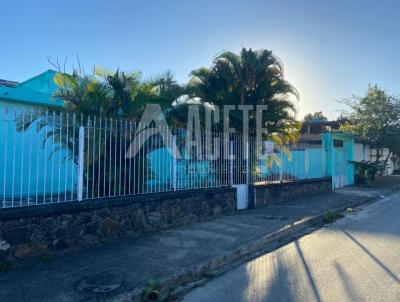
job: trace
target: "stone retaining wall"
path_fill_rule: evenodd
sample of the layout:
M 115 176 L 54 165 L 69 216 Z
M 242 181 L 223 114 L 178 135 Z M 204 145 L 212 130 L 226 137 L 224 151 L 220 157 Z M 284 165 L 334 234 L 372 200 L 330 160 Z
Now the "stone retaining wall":
M 220 188 L 216 189 L 208 189 L 152 194 L 119 198 L 102 199 L 18 208 L 4 209 L 0 210 L 0 261 L 29 258 L 44 255 L 86 248 L 103 244 L 120 238 L 133 237 L 199 221 L 235 212 L 236 208 L 236 193 L 234 188 Z
M 88 248 L 123 238 L 132 238 L 170 228 L 204 220 L 236 212 L 236 188 L 216 188 L 175 192 L 158 193 L 136 196 L 101 199 L 17 208 L 5 209 L 0 210 L 0 270 L 3 263 L 9 260 L 17 260 Z M 260 184 L 250 186 L 250 207 L 258 207 L 299 197 L 331 190 L 331 178 L 264 185 Z
M 325 178 L 305 180 L 301 180 L 288 183 L 264 184 L 258 184 L 250 186 L 250 207 L 254 208 L 264 206 L 269 204 L 282 202 L 290 199 L 297 198 L 318 193 L 327 192 L 332 190 L 331 177 Z

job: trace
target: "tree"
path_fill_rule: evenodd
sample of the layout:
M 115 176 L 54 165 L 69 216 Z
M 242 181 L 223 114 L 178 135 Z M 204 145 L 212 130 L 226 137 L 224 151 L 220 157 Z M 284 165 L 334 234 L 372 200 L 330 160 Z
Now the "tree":
M 269 50 L 262 49 L 256 50 L 242 48 L 240 54 L 226 51 L 216 56 L 210 68 L 202 67 L 191 72 L 192 77 L 188 85 L 188 90 L 191 97 L 201 103 L 203 107 L 217 106 L 222 109 L 224 105 L 249 105 L 253 106 L 260 105 L 266 105 L 268 109 L 262 113 L 262 125 L 269 133 L 263 137 L 274 141 L 276 148 L 282 147 L 284 151 L 290 159 L 290 152 L 285 143 L 296 142 L 299 134 L 300 124 L 296 119 L 296 107 L 294 101 L 299 99 L 299 92 L 285 79 L 283 63 Z M 230 123 L 237 131 L 241 131 L 243 123 L 243 113 L 238 109 L 230 113 Z M 254 135 L 256 131 L 256 111 L 249 111 L 249 132 Z M 272 166 L 273 162 L 280 166 L 280 157 L 272 156 L 267 159 L 267 165 Z M 250 145 L 250 157 L 255 158 L 257 150 L 262 146 L 256 146 Z M 251 169 L 255 174 L 260 172 L 253 160 Z M 221 132 L 223 123 L 219 123 L 215 129 Z
M 328 121 L 328 118 L 321 112 L 323 111 L 319 111 L 314 113 L 309 113 L 304 116 L 304 121 L 318 120 L 321 121 Z
M 400 149 L 400 99 L 394 96 L 389 95 L 382 89 L 376 85 L 373 86 L 369 86 L 367 91 L 364 96 L 354 96 L 342 102 L 349 106 L 350 110 L 342 114 L 348 121 L 341 126 L 341 130 L 347 131 L 353 133 L 357 141 L 369 145 L 378 151 L 376 162 L 380 161 L 382 156 L 382 149 L 387 148 L 390 152 L 384 160 L 384 167 L 392 153 L 399 154 Z
M 82 75 L 75 70 L 71 75 L 59 72 L 54 81 L 58 84 L 59 88 L 55 96 L 63 100 L 65 105 L 63 109 L 69 112 L 73 112 L 87 116 L 92 116 L 112 118 L 124 118 L 136 122 L 140 117 L 146 104 L 151 103 L 159 104 L 164 109 L 169 108 L 174 100 L 183 93 L 184 87 L 180 85 L 175 81 L 171 72 L 167 72 L 156 76 L 148 80 L 142 80 L 140 72 L 127 73 L 122 71 L 111 72 L 95 69 L 94 73 L 89 75 Z
M 299 99 L 298 91 L 285 79 L 283 64 L 271 51 L 263 49 L 254 51 L 250 49 L 243 48 L 239 55 L 228 51 L 220 54 L 215 58 L 211 67 L 196 69 L 191 72 L 192 77 L 188 85 L 191 96 L 198 98 L 203 103 L 219 106 L 228 105 L 268 105 L 268 110 L 263 113 L 263 123 L 271 135 L 276 135 L 285 141 L 296 140 L 300 124 L 296 119 L 296 109 L 293 99 Z M 242 113 L 238 110 L 231 113 L 231 124 L 237 129 L 242 129 Z M 252 112 L 249 118 L 249 129 L 253 132 L 256 128 L 256 114 Z

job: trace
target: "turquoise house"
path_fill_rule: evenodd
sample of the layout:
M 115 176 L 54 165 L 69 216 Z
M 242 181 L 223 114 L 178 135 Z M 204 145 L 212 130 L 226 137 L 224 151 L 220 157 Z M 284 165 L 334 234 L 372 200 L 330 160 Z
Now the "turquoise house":
M 63 101 L 52 97 L 57 88 L 58 88 L 54 81 L 54 78 L 57 72 L 53 70 L 48 70 L 40 74 L 20 83 L 8 81 L 0 81 L 0 100 L 2 107 L 6 106 L 16 108 L 22 108 L 29 109 L 29 106 L 36 105 L 42 105 L 63 106 Z
M 63 200 L 66 194 L 74 194 L 76 178 L 76 165 L 66 157 L 66 152 L 55 150 L 55 144 L 50 140 L 44 141 L 44 129 L 37 131 L 37 126 L 34 122 L 28 130 L 17 132 L 16 127 L 16 120 L 21 117 L 23 112 L 29 116 L 29 112 L 35 106 L 42 105 L 63 106 L 63 101 L 52 97 L 57 88 L 53 77 L 58 73 L 52 70 L 48 70 L 38 75 L 20 83 L 0 80 L 0 134 L 1 138 L 0 151 L 0 201 L 6 206 L 20 205 L 21 202 L 36 202 L 41 203 L 45 201 L 47 195 L 57 195 L 58 200 Z

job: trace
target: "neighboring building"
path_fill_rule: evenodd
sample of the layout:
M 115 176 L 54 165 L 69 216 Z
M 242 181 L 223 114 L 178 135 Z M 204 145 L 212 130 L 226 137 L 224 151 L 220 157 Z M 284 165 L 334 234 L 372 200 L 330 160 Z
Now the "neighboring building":
M 340 128 L 340 122 L 336 121 L 326 121 L 314 119 L 316 120 L 312 120 L 303 122 L 300 134 L 299 144 L 322 145 L 322 134 L 325 132 L 331 132 L 332 130 L 336 130 Z
M 339 130 L 341 123 L 340 121 L 333 121 L 313 120 L 303 122 L 302 127 L 300 133 L 299 144 L 309 145 L 321 145 L 323 140 L 324 133 L 329 133 L 340 132 Z M 354 144 L 354 148 L 353 161 L 357 162 L 366 161 L 371 162 L 376 160 L 376 149 L 370 147 L 370 146 L 359 143 L 356 141 Z M 390 157 L 389 156 L 387 169 L 386 173 L 390 175 L 393 171 L 397 169 L 394 158 Z M 343 140 L 334 138 L 334 142 L 333 140 L 334 147 L 339 148 L 343 147 Z M 389 149 L 384 149 L 380 152 L 382 153 L 381 160 L 383 160 L 387 157 L 389 153 Z

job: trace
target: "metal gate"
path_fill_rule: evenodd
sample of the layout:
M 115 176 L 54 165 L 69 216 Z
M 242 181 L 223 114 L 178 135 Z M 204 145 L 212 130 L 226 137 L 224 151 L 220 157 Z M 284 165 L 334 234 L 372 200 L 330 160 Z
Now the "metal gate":
M 341 148 L 334 148 L 334 154 L 333 159 L 334 157 L 333 166 L 333 174 L 332 178 L 333 186 L 334 189 L 339 188 L 343 188 L 343 187 L 348 185 L 347 173 L 347 169 L 348 163 L 346 150 L 344 148 L 340 147 Z
M 235 134 L 231 137 L 229 151 L 230 156 L 229 160 L 230 178 L 230 182 L 232 186 L 236 187 L 237 193 L 237 209 L 244 209 L 248 208 L 249 202 L 249 191 L 250 175 L 249 171 L 250 167 L 249 144 L 248 140 L 244 139 L 244 137 L 240 135 Z

